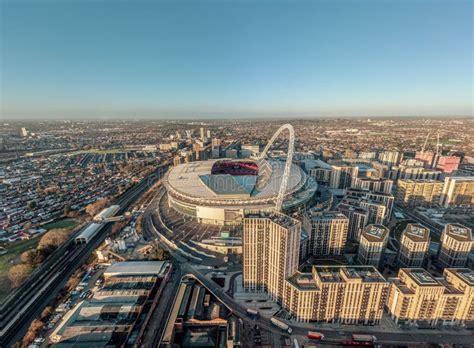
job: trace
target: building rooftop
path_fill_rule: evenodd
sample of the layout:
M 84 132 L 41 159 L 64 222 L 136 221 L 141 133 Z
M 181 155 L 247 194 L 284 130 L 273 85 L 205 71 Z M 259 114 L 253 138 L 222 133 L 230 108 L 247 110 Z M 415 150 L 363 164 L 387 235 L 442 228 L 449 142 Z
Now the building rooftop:
M 265 219 L 263 218 L 269 219 L 273 222 L 283 227 L 288 228 L 300 223 L 299 221 L 290 217 L 286 215 L 275 211 L 273 212 L 269 212 L 261 211 L 260 213 L 256 214 L 248 214 L 244 217 L 249 218 L 258 218 Z
M 420 242 L 424 242 L 429 240 L 429 238 L 430 230 L 422 225 L 420 224 L 408 224 L 403 232 L 403 234 L 414 241 Z
M 376 268 L 372 266 L 313 266 L 316 273 L 322 282 L 346 282 L 350 281 L 373 282 L 386 282 L 385 278 L 384 278 Z
M 312 211 L 310 212 L 311 216 L 311 220 L 320 220 L 339 219 L 348 220 L 348 219 L 345 215 L 340 212 L 336 211 L 328 211 L 320 212 Z
M 417 284 L 425 286 L 439 286 L 440 284 L 438 280 L 429 273 L 429 272 L 422 268 L 404 268 L 403 271 L 408 274 L 408 276 L 414 280 Z
M 450 224 L 446 224 L 445 226 L 445 230 L 448 235 L 453 238 L 459 241 L 463 241 L 466 242 L 471 241 L 473 240 L 472 236 L 472 232 L 471 229 L 467 227 L 460 224 L 454 223 Z
M 297 272 L 291 276 L 288 280 L 290 283 L 300 290 L 316 290 L 317 288 L 315 281 L 312 274 L 310 273 L 305 273 Z
M 471 286 L 474 286 L 474 271 L 466 268 L 461 268 L 463 269 L 451 269 L 451 271 L 455 273 L 465 282 Z
M 371 224 L 367 226 L 363 230 L 362 234 L 368 241 L 375 242 L 382 242 L 388 237 L 389 233 L 389 229 L 386 227 L 382 225 Z
M 115 276 L 143 275 L 153 275 L 162 276 L 169 262 L 163 261 L 126 261 L 124 262 L 117 262 L 108 267 L 104 273 L 104 277 Z

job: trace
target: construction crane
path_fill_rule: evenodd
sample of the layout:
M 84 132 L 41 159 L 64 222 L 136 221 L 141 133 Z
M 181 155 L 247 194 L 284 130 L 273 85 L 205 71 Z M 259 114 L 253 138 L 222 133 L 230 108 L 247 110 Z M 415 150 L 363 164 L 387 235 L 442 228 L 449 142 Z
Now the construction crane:
M 429 137 L 431 133 L 432 132 L 428 132 L 427 136 L 426 137 L 423 145 L 421 149 L 421 155 L 423 156 L 427 143 Z

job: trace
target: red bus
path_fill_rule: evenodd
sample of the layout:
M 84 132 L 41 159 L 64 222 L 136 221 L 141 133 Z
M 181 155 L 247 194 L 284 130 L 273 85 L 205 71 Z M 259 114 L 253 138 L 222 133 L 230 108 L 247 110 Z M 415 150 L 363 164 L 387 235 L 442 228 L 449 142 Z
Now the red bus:
M 324 338 L 324 334 L 318 332 L 308 331 L 307 336 L 309 339 L 316 340 L 323 340 Z

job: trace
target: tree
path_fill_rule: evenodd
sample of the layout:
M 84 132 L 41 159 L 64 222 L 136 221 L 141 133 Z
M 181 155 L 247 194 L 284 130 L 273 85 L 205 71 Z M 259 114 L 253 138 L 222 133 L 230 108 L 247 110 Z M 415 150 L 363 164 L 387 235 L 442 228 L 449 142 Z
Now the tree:
M 137 234 L 142 234 L 143 230 L 142 224 L 143 222 L 143 215 L 141 215 L 137 218 L 135 227 Z
M 27 205 L 30 210 L 34 210 L 37 206 L 37 202 L 34 200 L 30 201 L 29 201 Z
M 86 213 L 87 213 L 92 217 L 94 216 L 107 206 L 109 203 L 108 199 L 104 198 L 102 198 L 93 203 L 89 204 L 86 208 Z
M 38 244 L 37 250 L 38 249 L 46 249 L 50 248 L 55 249 L 64 243 L 68 238 L 69 234 L 67 230 L 63 229 L 52 229 L 42 236 Z
M 52 250 L 51 251 L 49 247 L 47 248 L 36 249 L 25 251 L 25 252 L 21 254 L 21 261 L 26 264 L 31 266 L 34 267 L 42 263 L 48 257 Z
M 26 279 L 32 271 L 32 267 L 30 265 L 24 264 L 19 264 L 12 267 L 11 267 L 8 273 L 8 277 L 12 283 L 14 287 L 17 287 L 21 285 Z
M 33 342 L 33 341 L 45 324 L 42 320 L 36 319 L 31 323 L 31 324 L 27 332 L 23 338 L 21 347 L 29 347 L 27 346 Z
M 64 216 L 68 216 L 70 214 L 71 210 L 71 208 L 69 204 L 65 204 L 64 207 L 63 212 Z

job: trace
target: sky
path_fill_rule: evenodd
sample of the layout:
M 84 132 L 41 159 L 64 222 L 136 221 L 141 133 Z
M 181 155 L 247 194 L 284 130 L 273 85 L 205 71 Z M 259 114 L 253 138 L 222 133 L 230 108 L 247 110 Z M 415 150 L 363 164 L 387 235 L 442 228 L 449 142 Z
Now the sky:
M 246 0 L 161 1 L 81 0 L 0 0 L 0 119 L 91 118 L 182 118 L 405 116 L 473 116 L 474 83 L 473 54 L 473 1 L 467 0 L 373 0 L 254 1 Z

